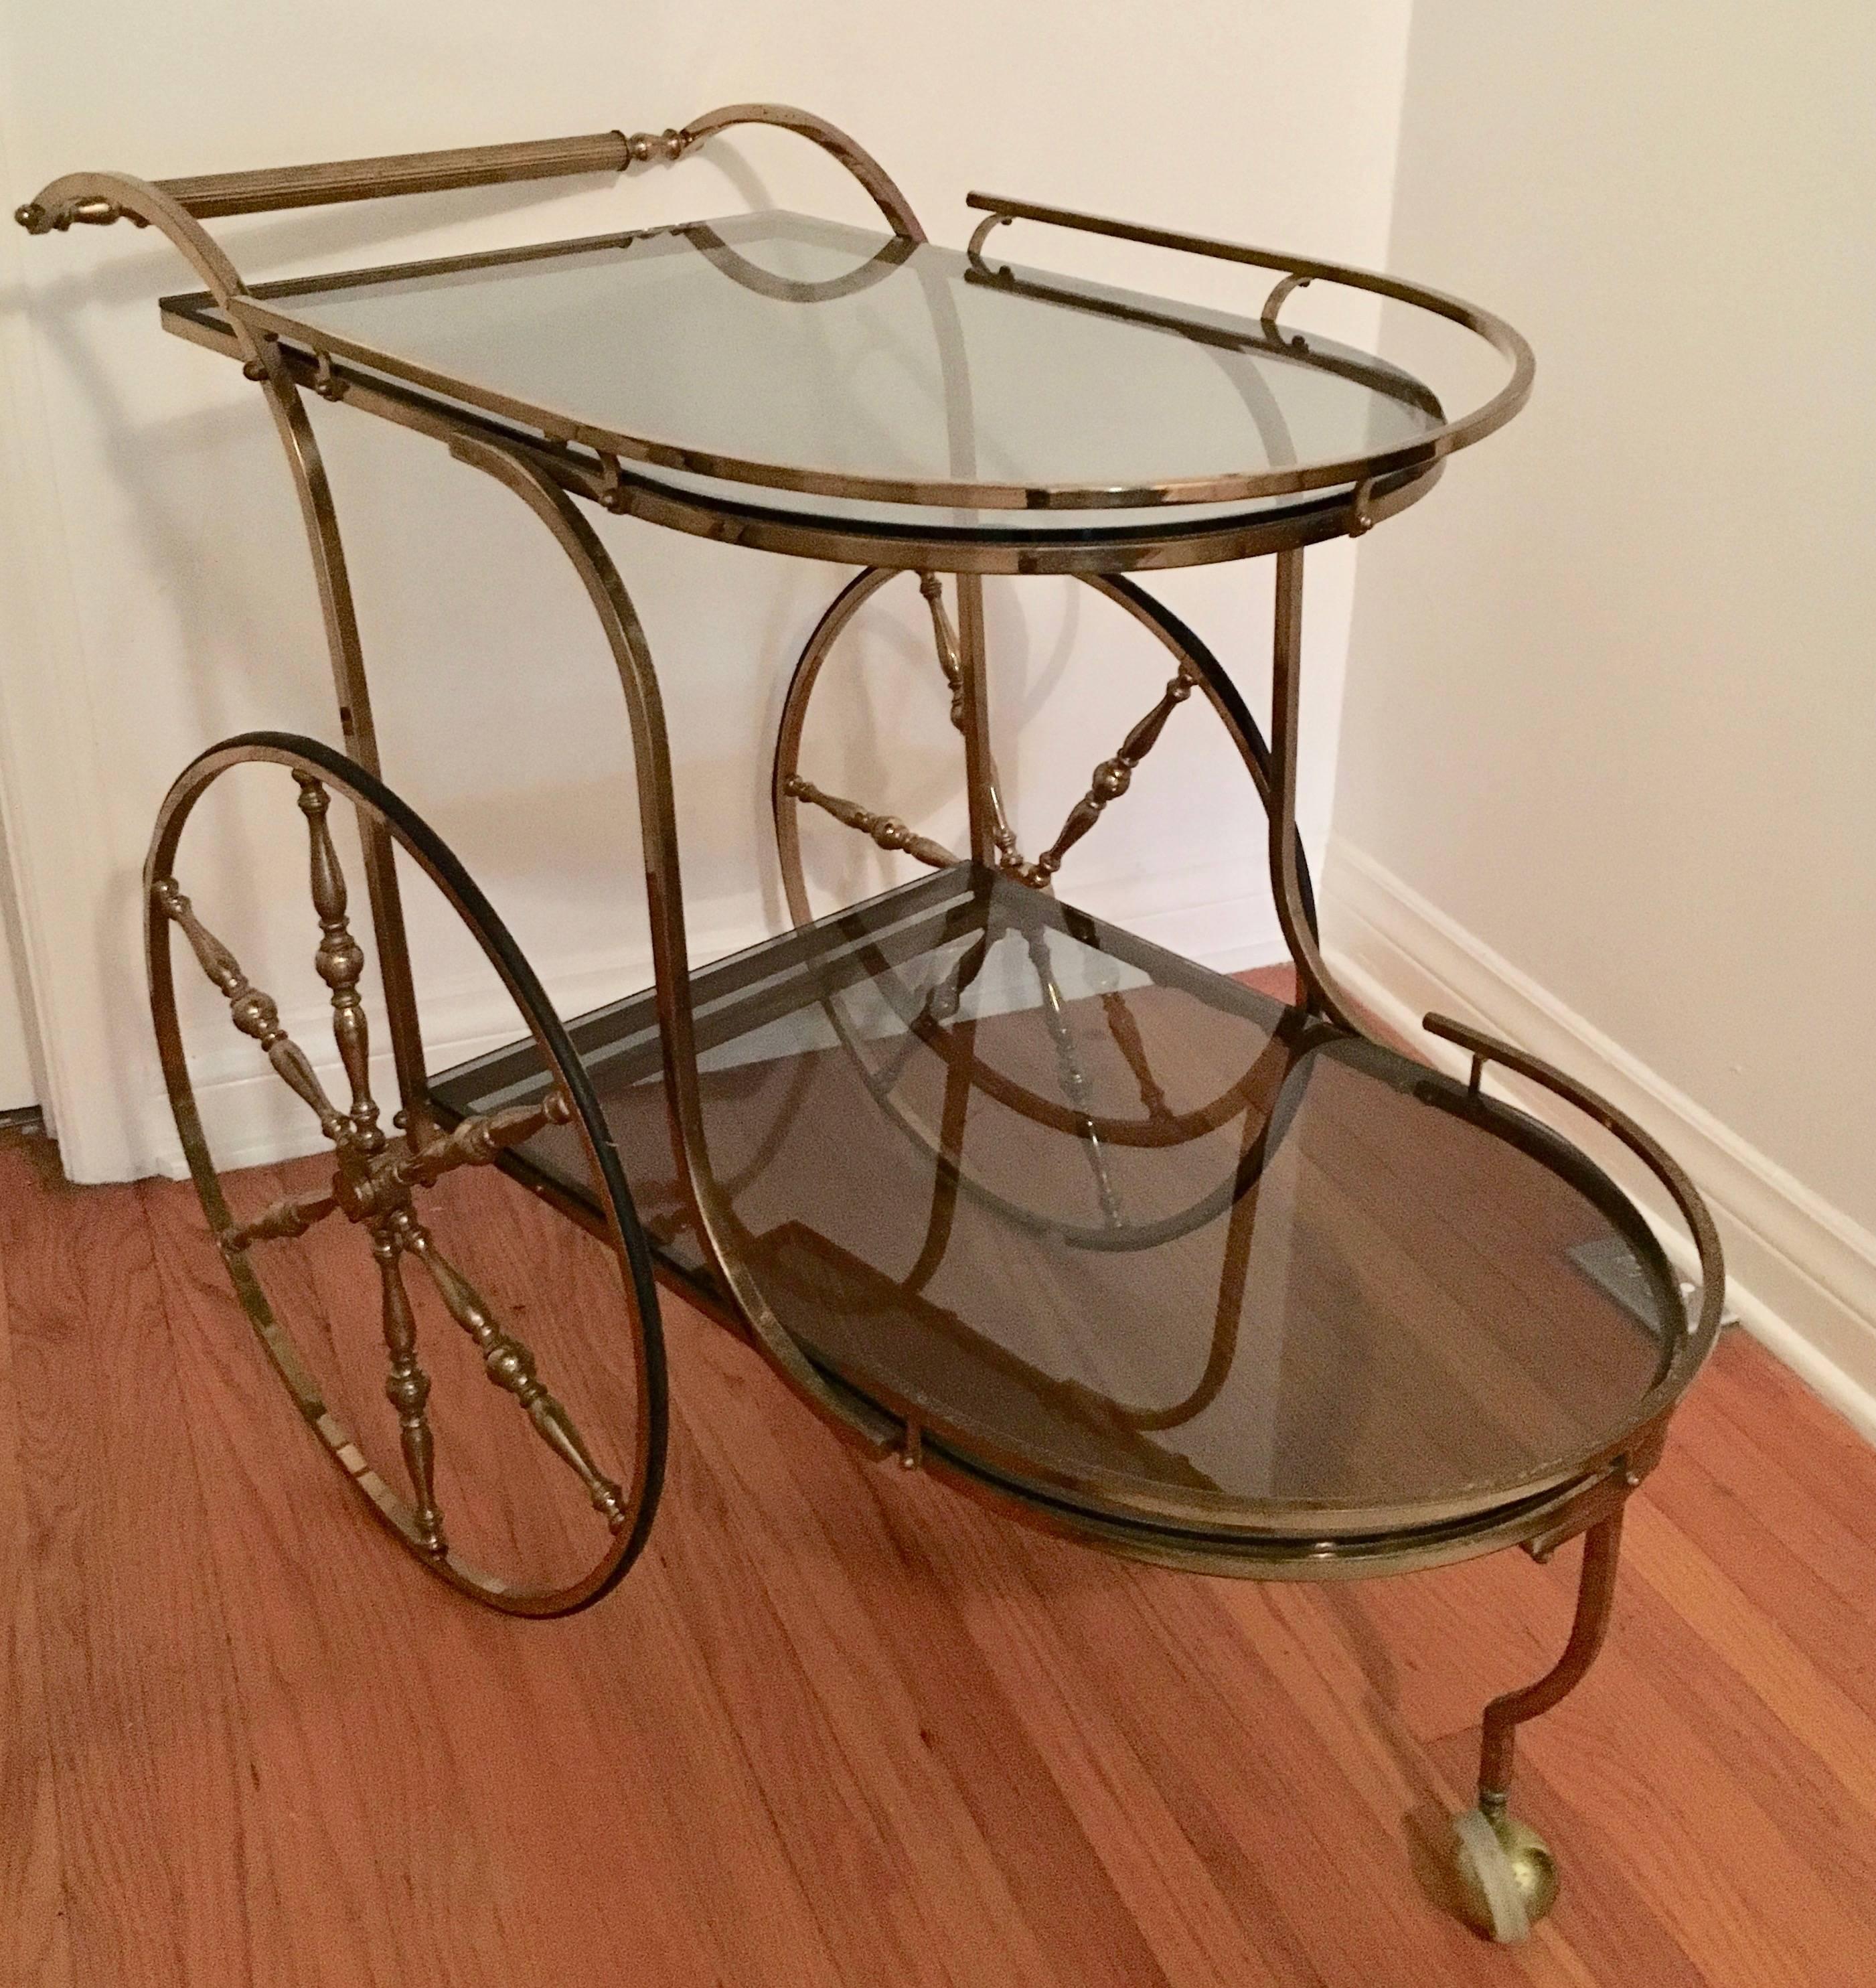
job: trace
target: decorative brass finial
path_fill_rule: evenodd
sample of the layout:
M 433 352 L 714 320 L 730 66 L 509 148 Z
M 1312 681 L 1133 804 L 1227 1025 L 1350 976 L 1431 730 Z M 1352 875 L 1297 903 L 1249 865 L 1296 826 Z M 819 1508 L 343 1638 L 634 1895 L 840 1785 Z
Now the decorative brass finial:
M 630 135 L 626 141 L 632 164 L 674 162 L 684 154 L 690 141 L 685 133 L 669 127 L 661 133 L 641 133 Z

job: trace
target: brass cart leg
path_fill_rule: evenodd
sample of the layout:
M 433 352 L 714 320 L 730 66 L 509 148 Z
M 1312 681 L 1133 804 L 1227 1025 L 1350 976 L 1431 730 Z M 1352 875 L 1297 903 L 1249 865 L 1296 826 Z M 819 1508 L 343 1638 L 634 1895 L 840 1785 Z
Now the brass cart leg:
M 1520 1941 L 1554 1904 L 1559 1883 L 1555 1856 L 1541 1838 L 1507 1810 L 1517 1726 L 1554 1707 L 1582 1680 L 1602 1646 L 1612 1612 L 1623 1516 L 1620 1506 L 1586 1533 L 1576 1613 L 1567 1646 L 1554 1668 L 1537 1682 L 1492 1701 L 1483 1719 L 1478 1807 L 1455 1817 L 1455 1865 L 1467 1920 L 1497 1941 Z

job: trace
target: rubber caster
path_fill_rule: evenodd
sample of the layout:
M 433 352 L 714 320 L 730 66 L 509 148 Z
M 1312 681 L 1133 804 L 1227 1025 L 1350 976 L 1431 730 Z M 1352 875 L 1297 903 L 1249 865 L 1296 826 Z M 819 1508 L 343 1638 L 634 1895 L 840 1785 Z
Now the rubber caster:
M 1560 1882 L 1556 1859 L 1549 1847 L 1537 1833 L 1501 1809 L 1496 1815 L 1475 1807 L 1454 1817 L 1453 1864 L 1462 1916 L 1475 1929 L 1499 1943 L 1516 1943 L 1527 1937 L 1532 1927 L 1553 1908 Z

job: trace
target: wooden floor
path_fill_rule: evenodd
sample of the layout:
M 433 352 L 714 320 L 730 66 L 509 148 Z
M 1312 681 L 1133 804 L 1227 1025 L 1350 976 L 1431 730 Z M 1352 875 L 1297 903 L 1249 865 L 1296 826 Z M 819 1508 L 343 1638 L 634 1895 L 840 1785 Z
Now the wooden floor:
M 1584 1686 L 1525 1738 L 1516 1806 L 1561 1851 L 1563 1897 L 1528 1947 L 1493 1950 L 1443 1914 L 1435 1871 L 1446 1812 L 1465 1801 L 1482 1703 L 1546 1667 L 1566 1629 L 1575 1551 L 1544 1570 L 1513 1554 L 1444 1573 L 1342 1587 L 1259 1587 L 1137 1569 L 1017 1530 L 914 1473 L 857 1462 L 739 1344 L 675 1304 L 668 1307 L 674 1422 L 670 1485 L 650 1550 L 614 1597 L 573 1621 L 530 1625 L 480 1612 L 423 1576 L 369 1523 L 265 1372 L 184 1186 L 70 1188 L 43 1144 L 0 1148 L 0 1600 L 9 1715 L 0 1734 L 0 1983 L 80 1988 L 572 1984 L 1052 1984 L 1052 1988 L 1502 1983 L 1833 1988 L 1876 1980 L 1876 1457 L 1746 1338 L 1730 1336 L 1682 1416 L 1668 1461 L 1634 1506 L 1612 1642 Z

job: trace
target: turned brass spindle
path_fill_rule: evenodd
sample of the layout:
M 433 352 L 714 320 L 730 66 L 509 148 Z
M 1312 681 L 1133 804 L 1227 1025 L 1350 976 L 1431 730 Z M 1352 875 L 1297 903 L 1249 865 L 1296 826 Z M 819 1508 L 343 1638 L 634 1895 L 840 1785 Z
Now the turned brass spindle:
M 393 1229 L 406 1249 L 422 1262 L 447 1310 L 478 1346 L 490 1379 L 519 1401 L 543 1439 L 573 1471 L 583 1484 L 593 1506 L 614 1533 L 621 1530 L 628 1520 L 620 1488 L 600 1472 L 567 1412 L 536 1377 L 533 1355 L 525 1344 L 502 1330 L 475 1289 L 438 1250 L 428 1232 L 406 1213 L 396 1217 Z
M 1030 925 L 1024 935 L 1041 991 L 1043 1016 L 1054 1049 L 1060 1089 L 1078 1121 L 1077 1132 L 1087 1158 L 1104 1222 L 1109 1228 L 1118 1228 L 1123 1217 L 1110 1176 L 1105 1151 L 1090 1110 L 1091 1090 L 1073 1041 L 1071 1024 L 1049 954 L 1046 934 L 1039 925 Z
M 1143 1107 L 1150 1120 L 1164 1121 L 1173 1116 L 1165 1093 L 1153 1075 L 1137 1019 L 1121 994 L 1117 991 L 1103 993 L 1100 998 L 1112 1037 L 1134 1077 Z
M 962 663 L 957 637 L 944 604 L 941 581 L 935 573 L 922 573 L 919 587 L 929 610 L 938 660 L 951 692 L 950 718 L 954 728 L 962 734 L 965 722 Z M 1015 835 L 1009 823 L 1000 792 L 1000 779 L 993 762 L 989 767 L 985 796 L 989 815 L 991 837 L 999 867 L 1016 874 L 1021 867 Z
M 330 796 L 323 783 L 309 774 L 295 773 L 299 790 L 299 806 L 309 822 L 310 891 L 323 935 L 315 958 L 316 969 L 331 992 L 334 1034 L 352 1092 L 350 1117 L 355 1141 L 367 1154 L 382 1149 L 386 1138 L 379 1124 L 380 1109 L 370 1094 L 368 1024 L 359 985 L 365 957 L 347 922 L 347 891 L 329 826 Z
M 297 1239 L 338 1208 L 337 1196 L 331 1188 L 308 1190 L 282 1197 L 269 1205 L 248 1221 L 225 1232 L 221 1239 L 222 1248 L 231 1252 L 244 1249 L 253 1242 L 266 1240 Z
M 573 1119 L 573 1107 L 565 1093 L 556 1087 L 537 1104 L 509 1107 L 492 1113 L 473 1114 L 461 1120 L 451 1131 L 409 1152 L 396 1162 L 395 1175 L 408 1185 L 433 1185 L 447 1173 L 465 1165 L 489 1165 L 501 1151 L 530 1139 L 549 1124 L 566 1125 Z
M 206 975 L 228 1000 L 234 1026 L 259 1044 L 277 1073 L 316 1114 L 325 1135 L 335 1144 L 343 1143 L 350 1130 L 349 1121 L 333 1106 L 308 1059 L 279 1024 L 277 1006 L 270 996 L 252 986 L 229 950 L 203 925 L 173 878 L 162 878 L 154 884 L 154 894 L 164 911 L 184 932 Z
M 849 800 L 827 794 L 798 774 L 790 774 L 785 783 L 785 791 L 792 797 L 819 807 L 847 826 L 868 836 L 881 850 L 904 852 L 935 869 L 953 865 L 958 860 L 945 847 L 911 830 L 896 818 L 873 812 Z
M 414 1493 L 414 1530 L 426 1551 L 441 1556 L 447 1549 L 434 1488 L 434 1442 L 426 1414 L 431 1383 L 416 1357 L 416 1322 L 403 1277 L 401 1259 L 404 1246 L 399 1235 L 388 1226 L 373 1235 L 373 1251 L 379 1268 L 383 1290 L 383 1332 L 390 1365 L 384 1391 L 398 1415 L 403 1453 Z
M 961 730 L 964 722 L 962 666 L 955 633 L 943 602 L 942 582 L 935 573 L 924 573 L 920 575 L 920 590 L 929 610 L 939 663 L 952 694 L 950 714 L 952 725 Z
M 1134 771 L 1157 742 L 1172 712 L 1190 696 L 1198 679 L 1183 665 L 1167 685 L 1158 702 L 1133 727 L 1117 752 L 1095 768 L 1088 791 L 1070 812 L 1053 844 L 1031 865 L 1025 866 L 1021 880 L 1038 885 L 1046 884 L 1058 871 L 1066 854 L 1090 830 L 1107 806 L 1127 792 Z

